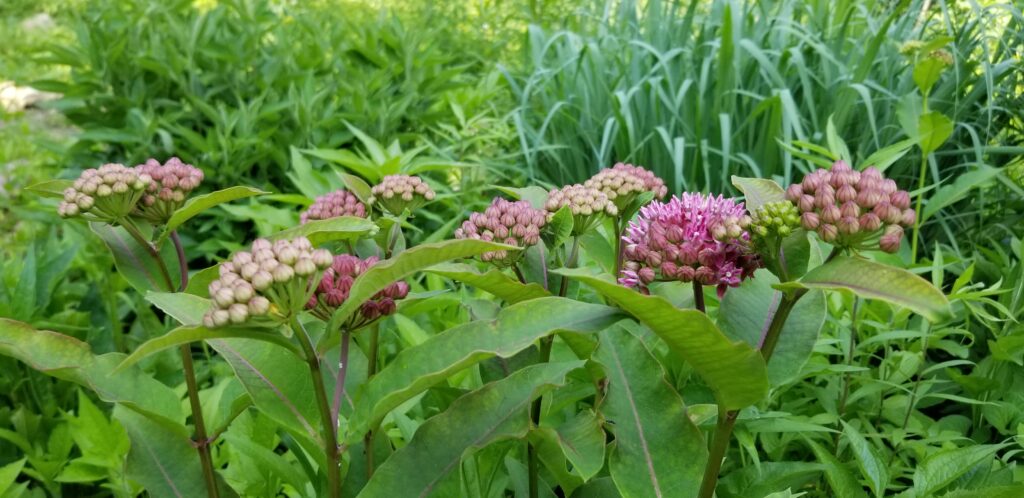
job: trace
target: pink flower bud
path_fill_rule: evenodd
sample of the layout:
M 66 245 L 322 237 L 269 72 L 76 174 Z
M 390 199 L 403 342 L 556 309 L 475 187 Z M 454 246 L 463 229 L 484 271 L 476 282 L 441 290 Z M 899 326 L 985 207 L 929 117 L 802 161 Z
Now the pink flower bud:
M 654 280 L 656 276 L 654 270 L 649 267 L 642 267 L 637 273 L 638 277 L 643 284 L 648 284 Z
M 852 216 L 845 216 L 840 219 L 838 225 L 838 229 L 840 233 L 847 235 L 851 235 L 857 233 L 859 230 L 859 223 L 857 218 Z
M 706 266 L 700 266 L 695 270 L 694 279 L 700 283 L 704 285 L 711 285 L 715 283 L 715 273 L 710 267 Z
M 247 305 L 243 304 L 236 303 L 231 305 L 228 309 L 229 317 L 231 323 L 238 324 L 245 322 L 248 317 L 248 310 Z
M 904 226 L 910 227 L 914 225 L 916 220 L 916 214 L 914 210 L 910 208 L 903 210 L 901 219 L 900 223 Z
M 798 201 L 803 195 L 803 189 L 801 184 L 792 184 L 787 188 L 786 193 L 786 199 L 794 203 Z
M 815 195 L 814 204 L 818 209 L 824 209 L 830 206 L 835 206 L 836 200 L 830 186 L 827 190 L 826 188 L 819 189 Z
M 815 197 L 806 194 L 801 196 L 798 202 L 799 209 L 803 212 L 809 212 L 815 210 Z
M 214 327 L 220 327 L 228 324 L 231 318 L 228 310 L 222 309 L 218 309 L 211 312 L 212 320 Z
M 845 203 L 855 201 L 857 198 L 858 194 L 855 188 L 852 185 L 846 184 L 838 188 L 836 195 L 836 199 L 841 203 Z
M 249 301 L 248 306 L 249 313 L 254 316 L 261 316 L 266 314 L 270 308 L 270 301 L 266 298 L 262 296 L 256 296 Z
M 676 273 L 676 278 L 682 282 L 687 283 L 693 281 L 696 273 L 693 267 L 689 266 L 683 266 L 679 267 Z
M 273 276 L 269 271 L 261 269 L 253 277 L 251 281 L 254 288 L 258 291 L 263 291 L 270 287 L 274 281 Z
M 892 193 L 890 197 L 890 204 L 900 209 L 906 209 L 910 207 L 911 201 L 908 191 L 899 190 L 899 191 Z
M 903 228 L 897 225 L 888 225 L 885 229 L 884 233 L 879 240 L 879 245 L 881 250 L 888 253 L 896 253 L 899 249 L 903 235 Z
M 818 226 L 820 222 L 818 214 L 811 212 L 806 212 L 801 215 L 801 224 L 805 230 L 815 230 Z
M 840 212 L 841 216 L 844 217 L 857 218 L 860 214 L 860 208 L 855 202 L 851 201 L 847 201 L 841 205 Z
M 873 232 L 881 228 L 882 222 L 878 216 L 872 212 L 868 212 L 859 218 L 859 223 L 862 230 L 869 232 Z
M 295 275 L 294 269 L 290 266 L 285 264 L 279 264 L 272 272 L 273 278 L 275 282 L 280 283 L 284 283 L 292 279 Z
M 821 221 L 823 222 L 832 224 L 837 222 L 842 215 L 840 209 L 833 204 L 825 207 L 821 212 Z
M 839 231 L 835 225 L 826 223 L 818 226 L 818 232 L 819 236 L 823 241 L 827 242 L 831 242 L 835 241 L 838 236 Z

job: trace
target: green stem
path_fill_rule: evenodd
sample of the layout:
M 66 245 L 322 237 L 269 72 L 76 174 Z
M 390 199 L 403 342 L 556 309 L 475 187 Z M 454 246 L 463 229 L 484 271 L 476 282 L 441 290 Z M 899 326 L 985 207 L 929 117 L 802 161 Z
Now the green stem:
M 374 325 L 370 339 L 369 356 L 368 360 L 366 381 L 368 382 L 375 374 L 377 370 L 377 366 L 379 350 L 379 326 Z M 376 428 L 371 428 L 364 437 L 364 450 L 365 454 L 367 478 L 371 478 L 373 474 L 375 464 L 374 459 L 373 444 Z
M 626 224 L 626 220 L 623 219 L 621 224 L 619 220 L 614 221 L 615 231 L 614 238 L 615 236 L 614 246 L 616 257 L 614 271 L 615 269 L 614 276 L 617 280 L 621 273 L 624 256 L 622 241 L 623 234 Z
M 926 181 L 927 163 L 927 154 L 922 151 L 922 158 L 918 181 L 917 196 L 915 203 L 915 217 L 913 230 L 911 240 L 911 265 L 915 264 L 917 256 L 919 234 L 921 222 L 921 214 L 923 198 L 923 189 Z
M 168 292 L 173 292 L 175 289 L 167 267 L 156 247 L 142 235 L 142 233 L 130 218 L 125 217 L 118 221 L 126 230 L 138 243 L 144 247 L 157 264 L 160 270 Z
M 322 423 L 322 433 L 326 463 L 325 471 L 328 481 L 328 498 L 340 498 L 340 456 L 335 424 L 332 420 L 331 407 L 327 398 L 319 357 L 316 352 L 309 336 L 297 317 L 293 316 L 291 326 L 302 347 L 312 379 L 316 398 Z
M 702 284 L 695 279 L 692 282 L 695 308 L 702 313 L 706 313 L 706 309 L 704 295 L 702 287 Z
M 183 292 L 187 286 L 188 280 L 188 265 L 183 246 L 177 233 L 176 230 L 171 232 L 170 238 L 176 250 L 177 257 L 179 262 L 180 274 L 180 283 L 178 291 Z
M 720 412 L 718 417 L 707 464 L 698 495 L 699 498 L 713 498 L 722 463 L 731 438 L 731 434 L 736 422 L 738 411 L 729 411 L 724 413 Z
M 573 242 L 570 253 L 565 265 L 566 269 L 575 268 L 577 262 L 580 242 L 579 236 L 573 236 Z M 567 294 L 569 277 L 562 276 L 558 296 L 563 297 Z
M 218 498 L 219 495 L 209 447 L 212 441 L 207 435 L 204 418 L 198 394 L 198 389 L 190 347 L 186 344 L 182 344 L 179 349 L 181 355 L 195 430 L 194 443 L 199 455 L 209 498 Z
M 539 495 L 539 460 L 536 449 L 533 445 L 528 443 L 527 447 L 528 465 L 529 498 L 537 498 Z M 547 363 L 550 359 L 550 355 L 553 343 L 554 336 L 546 336 L 541 339 L 538 363 Z M 542 397 L 538 397 L 531 405 L 531 419 L 534 425 L 539 426 L 542 406 Z

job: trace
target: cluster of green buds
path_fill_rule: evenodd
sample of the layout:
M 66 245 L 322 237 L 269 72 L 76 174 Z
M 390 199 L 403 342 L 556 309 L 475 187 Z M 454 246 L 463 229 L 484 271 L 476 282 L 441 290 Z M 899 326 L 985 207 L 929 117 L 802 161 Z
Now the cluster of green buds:
M 557 211 L 564 207 L 568 207 L 574 219 L 573 235 L 580 235 L 590 230 L 604 216 L 614 217 L 618 215 L 618 209 L 605 193 L 599 190 L 579 184 L 574 184 L 550 191 L 544 208 L 550 213 L 548 217 L 549 221 Z
M 63 200 L 58 207 L 58 214 L 63 217 L 85 216 L 92 221 L 115 222 L 131 214 L 152 180 L 149 176 L 119 164 L 105 164 L 96 169 L 92 168 L 84 170 L 71 187 L 65 189 Z
M 399 216 L 406 210 L 413 211 L 429 201 L 433 200 L 437 194 L 420 177 L 405 175 L 386 175 L 380 183 L 372 187 L 371 191 L 372 195 L 369 201 L 371 205 L 379 205 L 382 209 L 395 216 Z
M 364 260 L 352 255 L 343 254 L 335 256 L 331 265 L 326 271 L 306 304 L 306 308 L 316 316 L 326 321 L 330 319 L 335 310 L 349 298 L 351 289 L 355 280 L 378 262 L 378 257 L 370 257 Z M 392 314 L 398 309 L 396 301 L 406 297 L 409 292 L 409 285 L 404 281 L 397 281 L 390 284 L 361 305 L 358 313 L 353 313 L 342 327 L 351 331 L 365 326 L 379 318 Z
M 668 190 L 663 181 L 652 172 L 640 166 L 635 166 L 631 164 L 617 163 L 613 167 L 603 169 L 585 182 L 583 186 L 599 190 L 615 203 L 618 210 L 624 210 L 640 194 L 644 192 L 652 192 L 657 200 L 667 195 Z
M 303 225 L 312 220 L 323 220 L 343 216 L 366 217 L 366 206 L 353 194 L 344 189 L 340 189 L 330 193 L 316 198 L 314 203 L 305 211 L 300 216 L 300 220 Z
M 208 328 L 248 322 L 274 324 L 288 318 L 303 309 L 316 286 L 322 271 L 332 265 L 333 257 L 329 251 L 322 249 L 313 249 L 312 244 L 304 236 L 290 240 L 279 240 L 272 242 L 266 239 L 257 239 L 252 243 L 250 251 L 237 252 L 219 267 L 220 277 L 208 286 L 212 307 L 203 317 L 203 325 Z
M 141 200 L 137 207 L 137 212 L 142 218 L 155 223 L 165 223 L 170 219 L 174 212 L 182 206 L 190 192 L 200 185 L 204 177 L 203 172 L 194 166 L 184 163 L 178 157 L 172 157 L 166 163 L 161 164 L 155 159 L 150 159 L 145 163 L 134 167 L 135 171 L 141 176 L 146 175 L 151 179 Z
M 763 204 L 743 220 L 744 228 L 749 232 L 752 248 L 764 256 L 775 257 L 782 241 L 796 230 L 801 227 L 801 213 L 793 203 L 786 201 L 780 201 Z
M 801 214 L 801 226 L 810 231 L 816 231 L 822 240 L 847 249 L 873 249 L 874 236 L 878 236 L 878 247 L 885 252 L 894 253 L 899 249 L 905 227 L 914 226 L 915 212 L 910 207 L 910 197 L 908 191 L 900 190 L 893 180 L 885 178 L 877 168 L 869 167 L 862 171 L 853 170 L 845 161 L 836 161 L 830 170 L 819 169 L 806 175 L 801 183 L 790 185 L 786 192 L 786 198 L 796 206 Z
M 490 206 L 483 213 L 475 212 L 455 232 L 456 239 L 473 239 L 497 242 L 524 248 L 537 244 L 540 240 L 540 233 L 546 222 L 546 213 L 533 207 L 526 201 L 511 201 L 501 198 L 495 198 Z M 523 251 L 510 251 L 502 250 L 483 253 L 480 257 L 483 261 L 492 263 L 500 267 L 507 267 L 516 263 Z

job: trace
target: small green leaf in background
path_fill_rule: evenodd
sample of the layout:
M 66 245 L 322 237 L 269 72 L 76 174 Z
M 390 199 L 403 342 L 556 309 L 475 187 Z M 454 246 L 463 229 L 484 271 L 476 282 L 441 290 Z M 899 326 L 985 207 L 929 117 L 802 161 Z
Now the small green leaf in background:
M 341 240 L 354 240 L 363 237 L 371 237 L 378 232 L 378 226 L 368 219 L 350 216 L 342 216 L 323 220 L 314 220 L 276 233 L 268 237 L 271 240 L 292 239 L 298 237 L 307 237 L 314 246 L 330 241 Z
M 0 467 L 0 496 L 6 496 L 6 494 L 14 484 L 16 479 L 23 468 L 27 459 L 23 458 Z
M 844 430 L 843 435 L 855 457 L 860 471 L 868 483 L 873 492 L 875 497 L 884 496 L 889 483 L 889 469 L 872 444 L 853 426 L 843 421 Z
M 954 128 L 953 122 L 945 115 L 937 111 L 932 111 L 920 116 L 918 120 L 919 145 L 925 154 L 933 152 L 943 145 L 952 133 Z
M 587 274 L 585 270 L 558 270 L 559 273 L 587 284 L 634 316 L 650 328 L 665 341 L 671 350 L 689 363 L 710 387 L 723 410 L 736 410 L 758 402 L 766 396 L 768 388 L 767 370 L 761 354 L 745 342 L 732 340 L 722 333 L 706 315 L 700 311 L 678 309 L 662 297 L 645 295 L 607 280 Z
M 865 298 L 883 300 L 909 309 L 934 322 L 940 321 L 951 314 L 948 300 L 943 293 L 921 277 L 902 269 L 874 262 L 858 257 L 838 256 L 831 261 L 812 270 L 802 277 L 796 285 L 811 289 L 845 289 Z
M 530 186 L 522 188 L 518 188 L 501 186 L 493 186 L 497 189 L 518 200 L 523 200 L 529 202 L 532 207 L 536 209 L 544 209 L 548 196 L 548 191 L 542 187 L 536 186 Z
M 862 170 L 868 167 L 873 166 L 883 172 L 890 166 L 905 155 L 917 142 L 913 139 L 906 139 L 879 149 L 866 158 L 859 164 L 854 167 L 857 169 Z
M 36 193 L 44 197 L 63 199 L 64 195 L 64 191 L 68 188 L 72 187 L 74 182 L 72 180 L 56 179 L 42 182 L 26 187 L 25 190 Z
M 114 258 L 115 264 L 120 274 L 137 290 L 143 294 L 148 291 L 175 291 L 180 284 L 180 268 L 175 250 L 171 244 L 163 244 L 160 250 L 160 256 L 166 266 L 173 288 L 169 288 L 163 273 L 158 264 L 148 250 L 133 238 L 124 228 L 103 223 L 90 223 L 91 230 L 100 237 L 109 249 Z
M 270 193 L 255 188 L 240 186 L 236 186 L 206 194 L 197 196 L 191 198 L 171 216 L 166 225 L 161 239 L 192 218 L 215 206 L 235 200 Z
M 811 448 L 817 459 L 821 463 L 825 466 L 824 473 L 834 498 L 866 498 L 867 495 L 864 490 L 850 470 L 831 453 L 820 445 L 809 439 L 808 438 L 807 443 Z
M 753 347 L 758 348 L 784 293 L 772 287 L 779 279 L 765 269 L 756 271 L 754 278 L 746 280 L 738 288 L 730 288 L 721 301 L 718 324 L 722 331 L 731 338 L 745 341 Z M 772 386 L 778 386 L 795 379 L 810 356 L 826 319 L 827 311 L 824 295 L 822 291 L 811 291 L 798 301 L 784 325 L 771 361 L 768 365 L 768 373 Z
M 458 474 L 459 463 L 465 454 L 499 440 L 525 437 L 530 427 L 529 408 L 532 400 L 547 391 L 564 384 L 570 371 L 583 366 L 583 361 L 574 361 L 533 365 L 518 371 L 504 379 L 487 385 L 458 399 L 444 412 L 428 420 L 416 430 L 415 436 L 378 468 L 358 498 L 423 497 L 431 496 L 450 497 L 461 495 Z
M 149 495 L 155 498 L 181 498 L 206 496 L 206 491 L 198 456 L 191 443 L 189 431 L 183 425 L 149 419 L 119 405 L 114 408 L 113 415 L 125 428 L 131 441 L 131 446 L 125 470 L 128 477 L 142 484 Z
M 593 411 L 585 410 L 576 414 L 562 424 L 555 428 L 546 426 L 536 427 L 535 431 L 544 433 L 548 439 L 555 441 L 567 460 L 572 466 L 573 473 L 577 475 L 585 482 L 589 480 L 599 472 L 604 465 L 606 435 L 599 419 Z
M 959 448 L 941 450 L 928 456 L 916 466 L 913 477 L 915 494 L 920 497 L 931 496 L 940 491 L 960 477 L 974 470 L 975 466 L 992 458 L 998 450 L 1007 445 L 987 444 L 989 445 L 976 445 Z
M 826 138 L 830 152 L 836 157 L 845 161 L 852 166 L 852 156 L 844 140 L 839 135 L 833 121 L 832 116 L 829 116 L 826 127 Z
M 922 95 L 928 95 L 936 82 L 937 82 L 946 66 L 945 62 L 933 57 L 924 57 L 916 63 L 913 69 L 913 79 L 919 90 Z
M 952 184 L 944 185 L 933 193 L 926 201 L 922 214 L 921 222 L 928 220 L 942 209 L 964 198 L 972 189 L 984 187 L 989 184 L 1000 174 L 1002 170 L 983 164 L 979 164 L 976 169 L 958 175 Z
M 767 203 L 785 201 L 785 190 L 774 181 L 769 179 L 751 178 L 732 176 L 732 184 L 744 194 L 744 203 L 748 211 L 752 211 L 757 209 Z
M 427 268 L 426 271 L 465 283 L 492 294 L 509 304 L 513 304 L 541 297 L 551 296 L 549 292 L 536 283 L 523 284 L 497 269 L 491 268 L 486 273 L 479 273 L 474 267 L 467 264 L 453 263 L 444 263 Z
M 612 327 L 601 332 L 599 346 L 593 358 L 602 364 L 608 377 L 607 393 L 598 408 L 607 421 L 615 437 L 609 457 L 609 471 L 623 497 L 655 497 L 696 496 L 707 460 L 706 443 L 699 429 L 690 421 L 681 397 L 667 381 L 662 367 L 641 341 L 623 328 Z
M 368 184 L 360 177 L 339 171 L 338 174 L 348 191 L 352 193 L 362 202 L 369 207 L 369 200 L 372 195 L 371 186 Z

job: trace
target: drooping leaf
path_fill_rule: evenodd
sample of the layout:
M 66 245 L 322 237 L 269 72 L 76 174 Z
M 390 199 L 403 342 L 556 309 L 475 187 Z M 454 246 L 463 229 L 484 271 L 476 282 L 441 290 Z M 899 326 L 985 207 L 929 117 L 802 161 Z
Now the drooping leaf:
M 166 267 L 166 277 L 158 262 L 145 247 L 138 242 L 122 227 L 101 223 L 90 223 L 91 228 L 104 242 L 112 254 L 119 273 L 137 290 L 142 293 L 149 291 L 175 291 L 180 284 L 180 273 L 177 255 L 171 244 L 162 244 L 160 251 L 160 256 Z
M 298 237 L 307 237 L 314 246 L 330 241 L 341 240 L 354 240 L 364 237 L 371 237 L 378 232 L 378 227 L 368 219 L 350 216 L 343 216 L 322 220 L 315 220 L 276 233 L 268 237 L 270 240 L 291 239 Z
M 744 203 L 748 210 L 752 211 L 767 203 L 785 201 L 785 190 L 774 181 L 769 179 L 739 177 L 734 175 L 732 178 L 732 184 L 744 194 Z
M 250 327 L 224 327 L 213 329 L 209 329 L 200 325 L 178 327 L 161 336 L 149 340 L 138 347 L 117 367 L 118 371 L 128 367 L 148 356 L 176 346 L 215 339 L 237 338 L 258 341 L 263 341 L 280 347 L 293 353 L 298 359 L 302 355 L 297 347 L 276 330 L 261 329 Z
M 849 469 L 833 455 L 812 440 L 808 439 L 807 443 L 811 448 L 817 459 L 821 463 L 825 466 L 825 476 L 828 483 L 835 498 L 866 498 L 866 494 L 863 489 Z
M 618 327 L 612 327 L 601 332 L 599 346 L 593 358 L 603 365 L 608 378 L 607 393 L 599 408 L 615 437 L 609 457 L 609 471 L 623 497 L 642 497 L 696 496 L 708 456 L 704 439 L 700 431 L 689 419 L 682 399 L 665 378 L 664 370 L 639 339 L 626 330 Z
M 125 357 L 121 354 L 93 355 L 88 345 L 74 338 L 54 332 L 34 329 L 25 323 L 0 318 L 0 354 L 14 358 L 43 373 L 82 385 L 94 391 L 101 400 L 122 404 L 151 418 L 162 419 L 175 423 L 185 421 L 178 396 L 168 387 L 133 367 L 117 374 L 112 373 L 114 369 Z
M 601 330 L 622 317 L 614 308 L 556 297 L 546 297 L 523 302 L 504 308 L 494 320 L 480 320 L 452 328 L 398 354 L 396 358 L 358 391 L 355 403 L 356 409 L 347 432 L 349 439 L 357 439 L 394 408 L 455 372 L 494 356 L 509 357 L 529 347 L 538 339 L 559 331 L 586 333 Z
M 644 323 L 666 342 L 670 349 L 690 364 L 709 386 L 723 410 L 736 410 L 760 401 L 767 393 L 768 383 L 766 367 L 760 353 L 744 342 L 731 340 L 721 332 L 705 314 L 698 311 L 677 309 L 666 299 L 656 296 L 646 296 L 607 280 L 587 274 L 582 270 L 560 270 L 559 272 L 587 284 Z
M 1007 445 L 989 444 L 983 445 L 971 445 L 960 448 L 941 450 L 928 456 L 915 469 L 913 478 L 914 484 L 914 490 L 917 496 L 933 496 L 960 477 L 972 471 L 976 465 L 992 458 L 996 452 Z
M 206 210 L 218 205 L 240 199 L 270 193 L 255 188 L 242 186 L 234 186 L 225 189 L 197 196 L 191 198 L 171 216 L 166 225 L 161 240 L 184 223 Z
M 599 472 L 604 465 L 606 435 L 601 425 L 601 421 L 593 411 L 585 410 L 576 414 L 566 422 L 557 427 L 540 426 L 534 429 L 556 444 L 567 461 L 572 464 L 574 474 L 578 475 L 584 482 L 589 480 Z
M 461 281 L 492 294 L 510 304 L 546 296 L 551 294 L 541 286 L 535 283 L 523 284 L 500 271 L 492 268 L 485 273 L 480 273 L 473 267 L 467 264 L 451 263 L 444 263 L 427 268 L 428 272 L 444 276 L 451 279 Z
M 358 496 L 362 498 L 397 497 L 458 496 L 460 492 L 459 480 L 450 477 L 466 453 L 500 440 L 525 437 L 530 427 L 529 407 L 533 399 L 554 387 L 565 384 L 568 372 L 584 365 L 582 361 L 539 364 L 519 370 L 505 379 L 487 385 L 456 400 L 445 412 L 430 419 L 418 428 L 413 438 L 380 466 Z
M 149 495 L 155 498 L 169 497 L 178 498 L 187 498 L 203 496 L 207 493 L 197 452 L 191 444 L 189 433 L 185 426 L 164 421 L 157 421 L 143 417 L 132 411 L 116 406 L 114 410 L 114 416 L 127 430 L 131 442 L 131 446 L 125 470 L 128 477 L 142 484 Z
M 856 459 L 860 471 L 876 497 L 884 496 L 889 482 L 889 472 L 888 467 L 871 443 L 854 427 L 844 421 L 844 437 L 848 443 Z
M 945 295 L 926 280 L 914 274 L 902 269 L 870 261 L 859 257 L 837 256 L 830 261 L 811 270 L 796 283 L 782 284 L 783 287 L 801 287 L 809 289 L 845 289 L 865 298 L 883 300 L 909 309 L 934 322 L 940 321 L 950 314 L 949 303 Z
M 731 338 L 745 341 L 754 348 L 759 348 L 783 296 L 783 292 L 772 287 L 779 279 L 766 270 L 758 270 L 753 278 L 747 280 L 739 287 L 729 289 L 721 301 L 718 324 L 722 331 Z M 826 318 L 827 310 L 823 293 L 819 291 L 811 291 L 799 300 L 785 322 L 768 368 L 769 379 L 774 386 L 786 383 L 796 377 L 810 356 Z
M 502 250 L 519 250 L 517 247 L 470 239 L 462 239 L 421 245 L 407 250 L 392 258 L 376 264 L 357 278 L 351 287 L 348 299 L 333 313 L 327 330 L 337 330 L 338 324 L 342 323 L 366 301 L 392 283 L 418 271 L 440 263 L 456 259 L 475 256 L 489 251 Z M 318 345 L 318 350 L 322 352 L 337 344 L 338 334 L 329 334 L 329 340 Z

